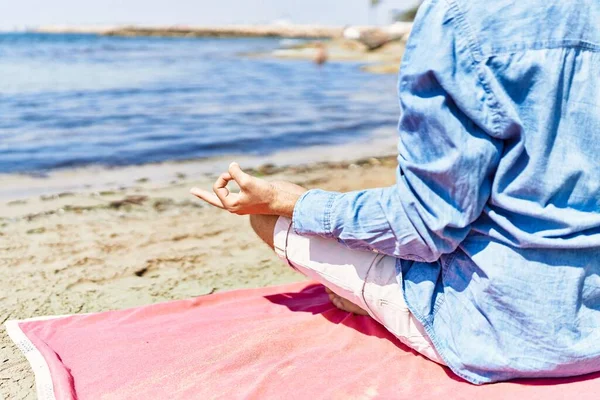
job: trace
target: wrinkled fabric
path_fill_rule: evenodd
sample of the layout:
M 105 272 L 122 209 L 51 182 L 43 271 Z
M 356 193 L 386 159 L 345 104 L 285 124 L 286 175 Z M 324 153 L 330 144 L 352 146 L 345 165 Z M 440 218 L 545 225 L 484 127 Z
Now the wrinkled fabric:
M 397 185 L 390 187 L 342 194 L 317 190 L 305 192 L 296 206 L 293 220 L 295 233 L 336 239 L 350 248 L 379 252 L 397 257 L 407 304 L 426 329 L 438 352 L 455 373 L 476 384 L 522 377 L 570 376 L 600 370 L 600 145 L 600 2 L 587 0 L 470 1 L 466 0 L 427 0 L 420 8 L 403 58 L 399 80 L 400 117 Z
M 234 291 L 116 311 L 16 322 L 26 338 L 17 338 L 20 348 L 30 357 L 33 352 L 41 353 L 48 367 L 47 374 L 36 374 L 36 380 L 49 381 L 48 389 L 38 392 L 40 400 L 91 400 L 288 399 L 482 399 L 488 400 L 513 399 L 557 400 L 577 396 L 578 400 L 596 400 L 600 391 L 600 373 L 574 378 L 554 380 L 531 380 L 484 386 L 471 385 L 453 375 L 448 369 L 426 359 L 404 345 L 370 317 L 354 315 L 334 308 L 322 286 L 309 282 L 276 287 Z

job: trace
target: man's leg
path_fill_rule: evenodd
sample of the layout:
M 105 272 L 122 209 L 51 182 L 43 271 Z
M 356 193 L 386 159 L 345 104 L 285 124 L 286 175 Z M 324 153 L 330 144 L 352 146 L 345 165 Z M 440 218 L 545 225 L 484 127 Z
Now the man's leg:
M 413 317 L 405 303 L 401 284 L 398 280 L 396 267 L 397 259 L 392 257 L 365 251 L 352 250 L 333 240 L 316 237 L 307 237 L 296 235 L 292 230 L 289 218 L 266 216 L 252 216 L 251 221 L 252 227 L 263 240 L 272 247 L 280 258 L 308 277 L 326 286 L 334 305 L 342 310 L 364 314 L 367 309 L 368 314 L 384 326 L 404 343 L 436 362 L 443 364 L 442 360 L 435 350 L 420 322 Z
M 250 224 L 257 235 L 270 247 L 274 250 L 274 234 L 275 226 L 279 217 L 270 215 L 250 215 Z M 369 315 L 366 311 L 357 305 L 333 292 L 333 291 L 326 287 L 326 291 L 328 294 L 331 302 L 338 308 L 344 311 L 360 315 Z
M 274 231 L 276 223 L 279 217 L 272 215 L 250 215 L 250 223 L 252 228 L 262 241 L 266 243 L 270 248 L 274 250 Z

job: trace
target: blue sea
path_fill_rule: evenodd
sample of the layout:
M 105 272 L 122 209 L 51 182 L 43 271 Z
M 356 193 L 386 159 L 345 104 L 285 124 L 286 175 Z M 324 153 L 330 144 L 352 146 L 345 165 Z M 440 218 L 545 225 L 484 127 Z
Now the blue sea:
M 0 35 L 0 173 L 33 172 L 90 165 L 119 166 L 171 160 L 195 159 L 230 154 L 268 154 L 279 150 L 314 145 L 341 144 L 368 137 L 382 127 L 394 128 L 399 113 L 396 95 L 396 76 L 371 74 L 360 71 L 360 64 L 351 62 L 331 62 L 319 68 L 311 62 L 249 57 L 243 53 L 265 52 L 282 47 L 280 39 L 120 38 L 92 35 L 8 33 Z

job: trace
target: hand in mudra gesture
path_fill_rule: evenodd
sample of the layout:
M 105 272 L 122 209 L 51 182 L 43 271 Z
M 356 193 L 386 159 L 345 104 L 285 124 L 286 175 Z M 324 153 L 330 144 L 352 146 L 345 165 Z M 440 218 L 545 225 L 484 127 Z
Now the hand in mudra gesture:
M 292 216 L 295 203 L 306 189 L 293 183 L 281 181 L 271 182 L 246 174 L 235 162 L 230 164 L 228 171 L 220 175 L 213 185 L 213 192 L 196 188 L 189 190 L 192 194 L 212 205 L 238 215 L 259 214 L 269 215 Z M 241 190 L 237 193 L 230 192 L 226 185 L 233 180 Z

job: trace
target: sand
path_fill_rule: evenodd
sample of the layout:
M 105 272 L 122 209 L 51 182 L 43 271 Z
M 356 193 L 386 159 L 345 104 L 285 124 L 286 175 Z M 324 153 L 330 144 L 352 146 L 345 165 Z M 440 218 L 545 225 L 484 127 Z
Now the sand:
M 326 50 L 328 62 L 357 62 L 361 63 L 360 69 L 366 72 L 378 74 L 398 74 L 400 63 L 406 47 L 406 38 L 399 39 L 388 42 L 373 50 L 369 50 L 366 45 L 358 41 L 339 38 L 322 42 L 321 43 Z M 307 42 L 288 47 L 274 50 L 269 52 L 247 53 L 241 55 L 253 58 L 274 58 L 286 60 L 314 60 L 318 51 L 318 42 Z
M 203 204 L 187 193 L 190 186 L 211 187 L 214 172 L 191 176 L 179 171 L 193 171 L 190 165 L 183 163 L 100 171 L 66 172 L 47 179 L 5 175 L 0 181 L 5 197 L 0 202 L 0 272 L 2 279 L 0 298 L 0 322 L 37 316 L 95 312 L 192 297 L 225 290 L 281 284 L 305 279 L 281 262 L 251 231 L 247 218 L 229 214 Z M 314 163 L 307 165 L 280 167 L 269 165 L 254 169 L 253 173 L 268 179 L 285 179 L 307 187 L 343 191 L 390 185 L 395 181 L 395 157 L 365 158 L 352 162 Z M 28 363 L 2 329 L 0 333 L 0 392 L 8 399 L 35 398 L 34 379 Z M 35 194 L 25 198 L 10 198 L 9 193 L 26 193 L 17 189 L 22 180 L 27 187 L 46 186 L 53 189 L 44 195 Z M 163 177 L 138 178 L 153 169 L 163 171 Z M 109 190 L 106 180 L 121 178 L 122 185 Z M 57 192 L 63 186 L 68 186 L 69 182 L 80 182 L 73 191 Z

